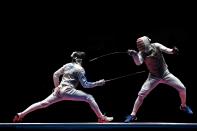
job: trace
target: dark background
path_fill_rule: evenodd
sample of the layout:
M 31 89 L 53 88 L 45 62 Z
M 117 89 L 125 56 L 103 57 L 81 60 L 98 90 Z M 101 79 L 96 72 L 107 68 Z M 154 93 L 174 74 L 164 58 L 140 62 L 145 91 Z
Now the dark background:
M 153 42 L 159 42 L 170 48 L 177 45 L 181 53 L 177 56 L 164 54 L 170 71 L 181 80 L 187 89 L 187 104 L 193 109 L 194 115 L 188 116 L 179 110 L 180 100 L 176 90 L 166 85 L 161 84 L 148 95 L 138 113 L 138 122 L 197 122 L 196 116 L 197 108 L 195 100 L 197 99 L 196 92 L 196 47 L 196 37 L 195 12 L 192 7 L 186 5 L 182 6 L 166 4 L 168 6 L 160 6 L 166 3 L 161 3 L 157 6 L 150 7 L 145 4 L 132 4 L 124 3 L 119 5 L 119 3 L 112 3 L 108 4 L 104 3 L 82 3 L 87 6 L 82 6 L 80 2 L 77 5 L 68 3 L 63 5 L 50 3 L 32 5 L 28 3 L 24 6 L 15 6 L 15 3 L 11 3 L 8 7 L 3 10 L 3 23 L 1 51 L 1 77 L 1 92 L 0 123 L 11 122 L 15 114 L 25 109 L 30 105 L 46 98 L 54 89 L 52 76 L 54 72 L 64 64 L 71 61 L 70 54 L 74 51 L 79 50 L 87 52 L 87 59 L 91 59 L 99 56 L 105 54 L 118 51 L 126 51 L 131 48 L 136 49 L 135 41 L 140 36 L 146 35 L 150 37 Z M 125 116 L 132 112 L 133 105 L 141 86 L 146 79 L 148 74 L 144 73 L 107 83 L 102 87 L 98 87 L 91 89 L 85 89 L 80 86 L 78 88 L 88 93 L 92 94 L 103 112 L 110 116 L 114 116 L 114 122 L 124 122 Z M 44 109 L 38 110 L 27 115 L 23 122 L 96 122 L 97 118 L 87 103 L 81 102 L 63 101 Z M 125 54 L 115 54 L 85 64 L 86 74 L 89 81 L 95 81 L 101 79 L 108 79 L 138 71 L 146 70 L 145 65 L 136 66 L 131 57 Z

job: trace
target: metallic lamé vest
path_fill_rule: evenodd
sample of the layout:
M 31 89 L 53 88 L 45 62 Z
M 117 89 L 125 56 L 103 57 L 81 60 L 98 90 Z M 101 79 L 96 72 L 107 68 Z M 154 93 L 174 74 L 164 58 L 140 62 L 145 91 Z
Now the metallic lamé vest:
M 144 59 L 144 61 L 151 75 L 157 76 L 158 77 L 162 77 L 164 74 L 168 69 L 168 67 L 163 56 L 162 52 L 153 44 L 152 43 L 151 48 L 152 48 L 149 54 L 147 54 L 143 53 L 142 56 Z
M 79 82 L 78 77 L 79 79 L 79 74 L 82 73 L 84 73 L 85 72 L 83 68 L 77 65 L 78 64 L 68 63 L 70 64 L 66 64 L 64 67 L 64 75 L 63 73 L 61 84 L 64 85 L 68 85 L 74 87 L 76 87 L 77 86 Z

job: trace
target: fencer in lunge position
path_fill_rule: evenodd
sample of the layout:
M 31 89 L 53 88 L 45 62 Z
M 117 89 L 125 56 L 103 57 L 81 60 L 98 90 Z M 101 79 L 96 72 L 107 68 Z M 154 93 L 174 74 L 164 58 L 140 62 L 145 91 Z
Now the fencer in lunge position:
M 53 79 L 55 88 L 54 89 L 53 93 L 50 95 L 45 99 L 39 102 L 33 104 L 23 111 L 19 113 L 17 113 L 13 119 L 13 122 L 21 122 L 24 117 L 29 113 L 34 111 L 38 109 L 45 108 L 57 102 L 65 100 L 78 101 L 83 101 L 89 103 L 90 107 L 94 111 L 98 118 L 98 122 L 109 122 L 113 120 L 113 117 L 108 117 L 102 114 L 95 100 L 92 95 L 86 93 L 80 90 L 75 89 L 79 83 L 85 88 L 92 88 L 97 86 L 101 86 L 105 84 L 105 80 L 103 79 L 100 80 L 95 82 L 88 82 L 85 75 L 85 71 L 83 67 L 82 66 L 82 60 L 83 60 L 85 56 L 85 52 L 76 51 L 71 54 L 72 60 L 72 62 L 64 65 L 53 74 Z M 62 76 L 62 78 L 61 82 L 59 82 L 60 76 Z
M 131 114 L 126 117 L 125 123 L 131 122 L 137 119 L 136 115 L 138 110 L 142 104 L 144 99 L 159 83 L 163 83 L 175 88 L 178 92 L 181 100 L 180 110 L 181 110 L 189 114 L 193 114 L 193 113 L 189 106 L 186 105 L 186 89 L 182 82 L 176 77 L 171 73 L 169 72 L 168 67 L 162 54 L 162 52 L 169 54 L 177 54 L 179 50 L 175 47 L 171 49 L 159 43 L 151 43 L 151 39 L 146 36 L 145 36 L 138 38 L 136 42 L 139 52 L 130 49 L 128 50 L 128 54 L 132 57 L 136 65 L 140 65 L 144 62 L 146 66 L 149 71 L 149 74 L 147 79 L 142 86 L 140 91 L 138 92 L 138 96 L 134 104 L 133 110 L 132 110 Z

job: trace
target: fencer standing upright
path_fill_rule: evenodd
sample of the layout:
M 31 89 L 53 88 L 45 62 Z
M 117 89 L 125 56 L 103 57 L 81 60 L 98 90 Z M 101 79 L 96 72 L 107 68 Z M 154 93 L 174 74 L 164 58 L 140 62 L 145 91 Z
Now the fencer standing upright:
M 131 114 L 127 116 L 126 120 L 123 122 L 131 122 L 137 119 L 136 115 L 138 111 L 138 110 L 142 104 L 144 99 L 159 83 L 163 83 L 168 85 L 174 88 L 178 91 L 181 101 L 180 109 L 185 112 L 189 114 L 193 114 L 193 113 L 189 106 L 186 105 L 186 89 L 182 82 L 170 72 L 163 56 L 162 52 L 169 54 L 177 54 L 179 50 L 175 47 L 171 49 L 159 43 L 151 43 L 151 39 L 146 36 L 145 36 L 138 38 L 136 42 L 139 52 L 138 52 L 134 50 L 128 50 L 128 54 L 132 56 L 134 61 L 136 65 L 140 65 L 144 62 L 149 72 L 148 78 L 147 79 L 142 86 L 140 91 L 138 92 L 138 96 L 134 104 L 133 109 Z

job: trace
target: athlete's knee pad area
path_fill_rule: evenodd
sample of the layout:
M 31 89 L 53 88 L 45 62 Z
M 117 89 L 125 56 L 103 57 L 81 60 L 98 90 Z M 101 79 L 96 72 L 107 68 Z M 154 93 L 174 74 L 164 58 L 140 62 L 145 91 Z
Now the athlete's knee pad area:
M 86 101 L 90 101 L 94 100 L 93 96 L 91 95 L 87 95 L 85 98 Z
M 40 102 L 40 104 L 41 106 L 46 107 L 50 105 L 50 103 L 48 102 Z

